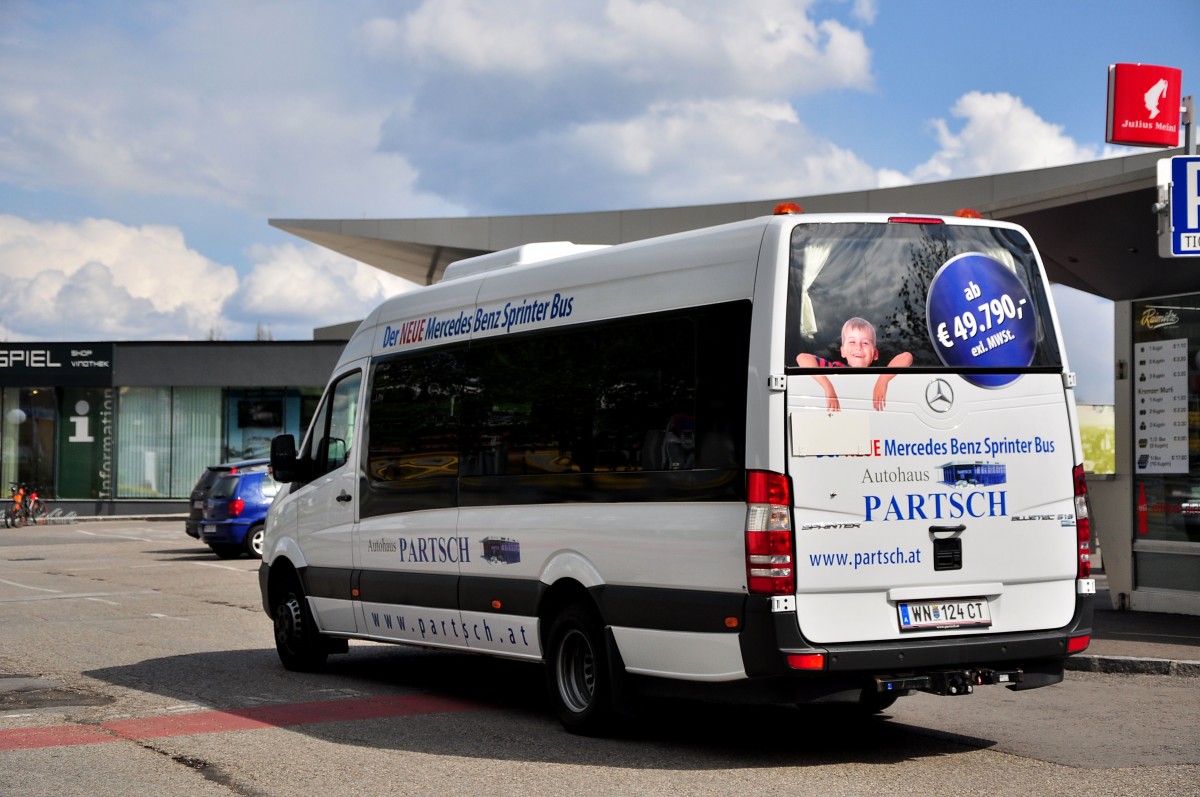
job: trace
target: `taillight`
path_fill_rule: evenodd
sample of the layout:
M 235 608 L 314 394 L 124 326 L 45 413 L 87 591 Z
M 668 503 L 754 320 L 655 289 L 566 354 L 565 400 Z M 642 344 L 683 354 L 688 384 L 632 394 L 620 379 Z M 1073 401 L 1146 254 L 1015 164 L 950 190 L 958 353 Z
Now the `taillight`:
M 943 224 L 944 222 L 941 218 L 935 217 L 909 216 L 893 216 L 888 218 L 889 223 L 933 224 Z
M 1074 493 L 1078 555 L 1078 564 L 1077 579 L 1091 579 L 1090 543 L 1090 522 L 1087 495 L 1087 490 L 1083 465 L 1077 465 L 1073 469 Z
M 749 471 L 747 477 L 746 555 L 749 593 L 753 594 L 776 595 L 789 595 L 795 592 L 791 514 L 790 484 L 787 475 L 765 471 Z
M 809 670 L 822 670 L 825 666 L 825 653 L 814 653 L 812 654 L 787 654 L 786 659 L 789 666 L 794 669 Z
M 241 514 L 245 507 L 244 499 L 236 498 L 229 501 L 229 514 L 231 517 L 235 517 Z

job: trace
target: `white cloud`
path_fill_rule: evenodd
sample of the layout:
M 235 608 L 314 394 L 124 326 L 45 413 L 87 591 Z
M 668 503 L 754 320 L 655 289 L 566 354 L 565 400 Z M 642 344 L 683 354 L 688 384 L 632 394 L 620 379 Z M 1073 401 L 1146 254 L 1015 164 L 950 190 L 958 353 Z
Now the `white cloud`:
M 578 126 L 636 124 L 643 116 L 663 120 L 671 107 L 680 108 L 679 122 L 701 123 L 687 108 L 693 103 L 786 105 L 791 94 L 871 86 L 871 54 L 860 31 L 817 16 L 815 0 L 763 0 L 748 8 L 718 0 L 515 0 L 504 5 L 480 0 L 440 0 L 394 10 L 389 5 L 343 8 L 316 3 L 186 4 L 167 12 L 151 3 L 78 14 L 71 25 L 53 24 L 56 14 L 13 15 L 0 55 L 0 181 L 34 192 L 60 191 L 99 202 L 152 196 L 195 201 L 268 217 L 464 215 L 503 206 L 471 184 L 479 178 L 499 192 L 509 171 L 546 164 L 545 152 Z M 480 171 L 478 150 L 496 145 L 523 156 Z M 717 151 L 705 158 L 733 172 L 738 165 Z M 856 0 L 854 17 L 870 16 L 871 0 Z M 730 141 L 715 118 L 711 141 Z
M 383 299 L 415 287 L 414 283 L 322 248 L 288 243 L 283 245 L 255 247 L 250 254 L 254 264 L 235 295 L 231 296 L 225 307 L 225 326 L 222 337 L 232 339 L 253 337 L 259 324 L 268 327 L 276 339 L 310 338 L 314 328 L 361 319 Z
M 945 118 L 931 121 L 938 151 L 907 174 L 839 145 L 801 115 L 808 96 L 833 91 L 870 102 L 873 54 L 857 24 L 874 24 L 878 1 L 759 0 L 749 5 L 716 0 L 439 0 L 341 5 L 258 2 L 161 5 L 151 2 L 80 7 L 73 16 L 22 5 L 0 30 L 0 199 L 22 216 L 53 215 L 55 198 L 107 218 L 146 218 L 146 210 L 186 210 L 214 240 L 219 219 L 245 219 L 243 230 L 265 223 L 266 217 L 376 217 L 539 212 L 724 202 L 860 190 L 1062 164 L 1117 154 L 1118 149 L 1081 145 L 1010 93 L 963 94 Z M 98 338 L 251 337 L 262 324 L 278 338 L 309 337 L 312 328 L 360 317 L 379 300 L 409 284 L 309 244 L 243 249 L 242 275 L 190 248 L 178 225 L 132 225 L 96 219 L 60 224 L 0 216 L 0 270 L 13 285 L 43 298 L 33 307 L 0 297 L 0 335 L 50 339 L 92 331 Z
M 269 329 L 274 339 L 310 339 L 314 328 L 359 319 L 384 298 L 412 287 L 412 283 L 308 243 L 256 247 L 249 253 L 254 267 L 241 279 L 233 268 L 213 262 L 188 247 L 180 230 L 167 227 L 130 227 L 111 221 L 88 219 L 75 224 L 30 221 L 12 216 L 0 216 L 0 269 L 6 284 L 0 295 L 0 336 L 10 340 L 138 340 L 205 339 L 211 336 L 229 340 L 254 338 L 260 327 Z
M 877 0 L 853 0 L 853 15 L 867 24 L 873 24 L 877 16 L 878 11 L 877 4 Z
M 8 286 L 0 295 L 0 315 L 8 328 L 36 339 L 126 339 L 144 336 L 158 339 L 203 337 L 217 316 L 219 306 L 237 286 L 235 269 L 219 265 L 188 248 L 179 229 L 160 226 L 131 227 L 107 220 L 87 219 L 77 223 L 35 222 L 12 216 L 0 216 L 0 264 Z
M 361 25 L 358 37 L 374 63 L 413 75 L 412 91 L 383 125 L 381 148 L 404 156 L 418 172 L 417 187 L 483 213 L 544 212 L 763 198 L 778 190 L 788 193 L 874 186 L 874 176 L 858 157 L 808 132 L 796 119 L 794 97 L 839 89 L 871 89 L 871 53 L 861 32 L 821 16 L 812 0 L 762 0 L 748 7 L 719 0 L 519 0 L 502 4 L 477 0 L 426 1 L 408 15 L 373 18 Z M 819 161 L 826 154 L 849 171 L 836 182 Z
M 83 17 L 77 26 L 44 33 L 31 26 L 9 39 L 0 57 L 0 139 L 0 180 L 35 191 L 59 190 L 94 198 L 139 195 L 194 199 L 268 216 L 301 210 L 311 214 L 345 214 L 350 196 L 354 211 L 380 215 L 437 215 L 462 212 L 461 207 L 415 189 L 416 173 L 402 153 L 379 151 L 380 127 L 391 111 L 348 38 L 329 34 L 336 21 L 345 24 L 342 10 L 321 5 L 225 4 L 182 4 L 165 15 L 143 5 L 136 35 Z
M 683 99 L 728 94 L 764 96 L 870 85 L 870 52 L 861 33 L 832 20 L 815 21 L 810 16 L 811 1 L 765 0 L 748 7 L 717 0 L 610 0 L 602 5 L 586 0 L 518 0 L 501 4 L 480 0 L 428 0 L 410 14 L 398 18 L 376 17 L 363 22 L 359 34 L 371 58 L 410 64 L 431 74 L 459 72 L 487 78 L 520 76 L 531 93 L 546 85 L 564 81 L 578 82 L 581 74 L 590 70 L 603 71 L 611 85 L 641 85 L 660 99 Z
M 643 116 L 619 122 L 582 125 L 566 134 L 553 148 L 580 155 L 594 173 L 586 187 L 598 196 L 621 197 L 623 191 L 632 191 L 646 204 L 696 204 L 874 187 L 877 178 L 873 169 L 854 154 L 813 136 L 801 125 L 789 104 L 741 100 L 654 104 Z
M 965 121 L 956 133 L 943 118 L 931 121 L 940 150 L 930 159 L 912 171 L 911 179 L 921 182 L 1043 168 L 1080 162 L 1120 154 L 1118 150 L 1108 147 L 1102 149 L 1077 143 L 1063 132 L 1062 126 L 1047 122 L 1018 98 L 1006 93 L 986 93 L 975 91 L 963 95 L 951 109 L 952 116 Z

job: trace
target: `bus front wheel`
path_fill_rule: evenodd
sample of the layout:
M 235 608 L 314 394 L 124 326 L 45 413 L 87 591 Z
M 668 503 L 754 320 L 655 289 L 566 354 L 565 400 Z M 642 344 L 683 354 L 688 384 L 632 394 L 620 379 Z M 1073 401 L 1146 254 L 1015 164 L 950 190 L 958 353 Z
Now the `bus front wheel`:
M 298 579 L 293 577 L 279 590 L 273 608 L 275 637 L 277 652 L 284 667 L 289 671 L 310 672 L 320 670 L 325 664 L 328 652 L 322 642 Z

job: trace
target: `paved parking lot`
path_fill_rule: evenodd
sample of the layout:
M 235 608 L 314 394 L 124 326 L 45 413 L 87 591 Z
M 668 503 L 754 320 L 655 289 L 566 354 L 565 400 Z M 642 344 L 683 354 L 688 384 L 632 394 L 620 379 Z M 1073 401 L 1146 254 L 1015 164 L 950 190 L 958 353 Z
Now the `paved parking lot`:
M 1200 678 L 1072 672 L 1064 684 L 1021 694 L 991 686 L 965 698 L 907 697 L 880 719 L 863 721 L 841 712 L 783 707 L 765 709 L 664 702 L 643 705 L 638 720 L 612 739 L 586 739 L 566 734 L 546 711 L 540 667 L 473 656 L 357 643 L 324 674 L 291 674 L 279 666 L 257 592 L 256 559 L 220 560 L 182 533 L 182 523 L 110 521 L 0 533 L 0 784 L 0 794 L 181 795 L 286 795 L 342 791 L 364 794 L 784 794 L 873 795 L 894 793 L 1028 795 L 1085 790 L 1090 795 L 1174 795 L 1200 792 L 1200 751 L 1191 732 L 1200 722 Z

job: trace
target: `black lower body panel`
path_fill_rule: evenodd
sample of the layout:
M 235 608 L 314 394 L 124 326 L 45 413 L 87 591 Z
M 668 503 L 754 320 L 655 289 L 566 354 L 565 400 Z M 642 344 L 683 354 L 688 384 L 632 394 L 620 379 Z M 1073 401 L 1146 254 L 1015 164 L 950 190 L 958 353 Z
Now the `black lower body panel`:
M 1069 640 L 1090 634 L 1093 610 L 1093 596 L 1081 595 L 1076 598 L 1076 613 L 1066 626 L 1054 630 L 1001 634 L 968 635 L 828 645 L 816 645 L 805 638 L 793 612 L 772 612 L 769 599 L 748 599 L 741 643 L 746 670 L 751 679 L 791 679 L 848 684 L 871 684 L 876 676 L 923 673 L 937 671 L 989 669 L 1003 670 L 1020 669 L 1025 675 L 1020 681 L 1008 685 L 1013 689 L 1036 688 L 1061 681 Z M 824 668 L 819 670 L 793 670 L 787 663 L 788 655 L 824 654 Z

